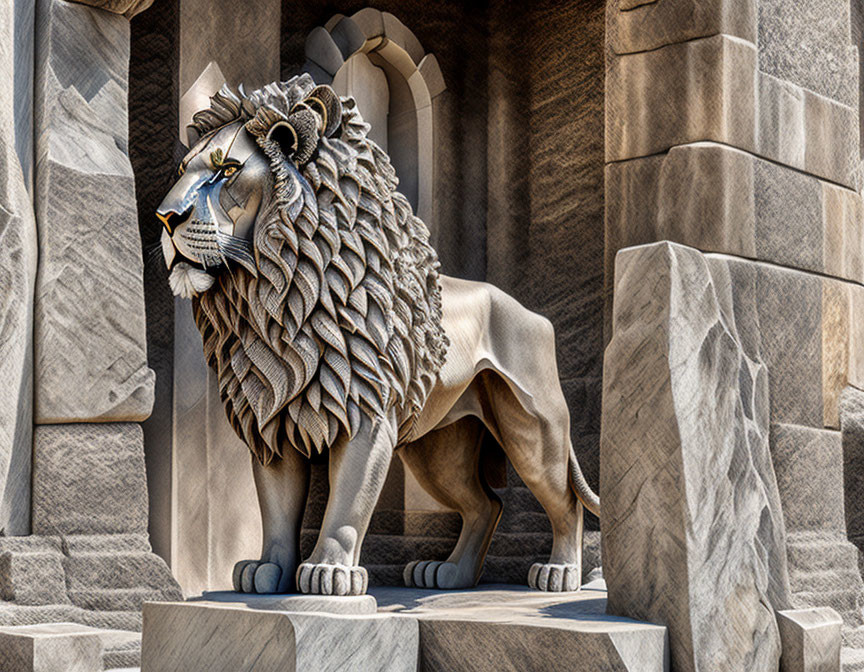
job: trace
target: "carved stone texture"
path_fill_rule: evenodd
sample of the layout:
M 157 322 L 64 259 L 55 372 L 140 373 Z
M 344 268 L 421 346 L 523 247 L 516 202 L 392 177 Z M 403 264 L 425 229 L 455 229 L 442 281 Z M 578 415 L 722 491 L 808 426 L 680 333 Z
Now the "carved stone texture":
M 414 672 L 417 668 L 419 629 L 416 619 L 380 615 L 339 616 L 322 613 L 299 613 L 267 611 L 240 607 L 189 603 L 150 604 L 145 605 L 142 653 L 142 672 L 158 672 L 171 669 L 199 672 L 221 669 L 243 672 L 258 670 L 316 670 L 322 672 L 335 672 L 346 669 L 346 661 L 350 661 L 350 668 L 372 672 Z
M 841 638 L 840 632 L 842 621 L 835 611 L 829 608 L 781 611 L 776 614 L 782 643 L 780 667 L 781 672 L 840 672 Z
M 745 352 L 733 314 L 729 278 L 713 276 L 703 255 L 692 249 L 665 242 L 621 251 L 616 262 L 614 333 L 605 355 L 601 458 L 601 500 L 603 504 L 603 571 L 609 587 L 609 612 L 668 625 L 672 665 L 676 671 L 726 671 L 776 669 L 781 651 L 772 608 L 787 608 L 789 600 L 782 512 L 768 447 L 768 376 L 765 364 Z
M 607 96 L 606 161 L 617 161 L 665 152 L 673 146 L 709 140 L 732 146 L 850 188 L 857 188 L 859 128 L 857 109 L 762 72 L 757 67 L 758 55 L 755 45 L 724 35 L 716 35 L 647 52 L 609 57 L 606 86 Z
M 155 0 L 71 0 L 71 1 L 105 10 L 117 14 L 122 14 L 130 19 L 134 16 L 150 7 Z
M 753 43 L 756 43 L 756 0 L 613 0 L 607 3 L 607 41 L 613 53 L 620 54 L 651 50 L 667 45 L 718 34 L 731 35 Z
M 33 337 L 32 312 L 36 266 L 36 230 L 32 206 L 15 149 L 15 122 L 13 118 L 14 80 L 13 49 L 17 39 L 13 32 L 13 3 L 5 2 L 0 7 L 0 242 L 0 323 L 3 327 L 0 331 L 0 532 L 7 534 L 26 534 L 29 530 L 30 508 L 30 460 L 32 436 L 32 341 Z
M 671 148 L 668 153 L 608 165 L 606 171 L 607 202 L 606 281 L 611 282 L 615 252 L 622 248 L 659 240 L 668 240 L 709 251 L 757 259 L 804 270 L 810 270 L 859 282 L 864 281 L 864 237 L 860 223 L 862 216 L 861 197 L 858 193 L 727 146 L 715 143 L 696 143 Z
M 35 124 L 37 167 L 35 198 L 39 237 L 39 265 L 35 309 L 35 423 L 143 420 L 152 408 L 154 377 L 146 362 L 145 325 L 140 234 L 138 230 L 133 176 L 127 153 L 127 72 L 129 52 L 129 22 L 121 16 L 59 0 L 39 0 Z
M 64 669 L 73 672 L 101 672 L 103 668 L 103 642 L 95 630 L 69 624 L 37 625 L 0 628 L 0 648 L 3 652 L 0 662 L 0 672 L 59 672 Z
M 34 534 L 54 535 L 134 533 L 147 534 L 147 494 L 142 433 L 139 425 L 132 423 L 106 423 L 40 426 L 35 430 L 32 505 Z
M 851 31 L 850 2 L 846 0 L 812 0 L 806 3 L 793 0 L 759 0 L 758 24 L 759 64 L 760 70 L 854 108 L 858 107 L 858 48 L 850 37 Z
M 864 391 L 848 386 L 842 393 L 840 409 L 841 434 L 842 438 L 845 514 L 848 538 L 864 553 Z

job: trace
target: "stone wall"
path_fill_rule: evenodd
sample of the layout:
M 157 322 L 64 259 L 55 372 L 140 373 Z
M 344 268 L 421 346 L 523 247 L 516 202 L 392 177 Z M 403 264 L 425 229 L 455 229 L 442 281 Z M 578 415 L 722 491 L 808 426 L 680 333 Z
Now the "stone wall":
M 864 289 L 859 98 L 859 64 L 854 17 L 847 0 L 802 3 L 786 0 L 713 0 L 695 5 L 687 0 L 665 0 L 659 3 L 607 3 L 606 242 L 606 290 L 611 297 L 616 255 L 623 248 L 665 239 L 729 256 L 718 258 L 728 270 L 740 333 L 767 366 L 771 418 L 770 443 L 789 538 L 787 550 L 793 603 L 797 607 L 834 606 L 844 617 L 846 647 L 859 647 L 861 584 L 842 514 L 844 498 L 825 495 L 842 491 L 840 443 L 841 396 L 846 387 L 861 388 Z M 864 659 L 854 648 L 846 648 L 843 658 L 852 670 Z M 611 299 L 607 299 L 605 338 L 614 338 Z M 858 495 L 846 492 L 847 503 Z

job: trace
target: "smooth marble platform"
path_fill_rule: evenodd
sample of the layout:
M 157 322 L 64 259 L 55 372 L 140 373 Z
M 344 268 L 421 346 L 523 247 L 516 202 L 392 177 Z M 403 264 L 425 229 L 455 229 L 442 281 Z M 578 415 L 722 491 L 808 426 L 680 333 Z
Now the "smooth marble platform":
M 146 603 L 144 610 L 142 672 L 180 669 L 190 672 L 224 672 L 300 670 L 318 672 L 336 670 L 429 672 L 451 670 L 474 672 L 541 670 L 549 672 L 578 669 L 588 672 L 668 672 L 667 628 L 606 614 L 606 588 L 602 579 L 586 584 L 580 592 L 552 594 L 512 585 L 484 585 L 465 591 L 444 591 L 386 587 L 371 588 L 367 599 L 302 596 L 263 596 L 210 593 L 187 603 Z M 367 609 L 370 601 L 377 602 L 378 613 L 346 614 L 345 609 Z M 303 612 L 278 609 L 280 604 L 307 609 Z M 317 607 L 330 613 L 308 610 Z
M 314 612 L 348 615 L 371 615 L 377 612 L 377 601 L 372 595 L 344 596 L 291 595 L 253 594 L 230 591 L 213 591 L 204 593 L 199 597 L 192 598 L 187 602 L 245 606 L 251 609 L 305 613 Z

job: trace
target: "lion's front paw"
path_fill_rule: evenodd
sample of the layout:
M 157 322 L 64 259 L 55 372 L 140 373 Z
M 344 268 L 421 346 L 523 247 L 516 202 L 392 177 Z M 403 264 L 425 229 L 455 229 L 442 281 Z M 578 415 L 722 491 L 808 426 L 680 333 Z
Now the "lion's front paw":
M 536 590 L 551 592 L 566 592 L 579 590 L 581 583 L 581 567 L 577 564 L 534 563 L 529 570 L 528 586 Z
M 408 563 L 403 571 L 403 578 L 407 587 L 447 589 L 468 588 L 474 585 L 473 577 L 464 576 L 457 564 L 444 561 L 415 561 Z
M 250 593 L 274 593 L 279 592 L 280 579 L 282 578 L 282 569 L 275 563 L 248 560 L 244 560 L 235 564 L 232 577 L 235 591 Z
M 300 565 L 297 574 L 298 589 L 303 593 L 325 595 L 362 595 L 366 593 L 368 582 L 368 574 L 364 567 L 307 562 Z

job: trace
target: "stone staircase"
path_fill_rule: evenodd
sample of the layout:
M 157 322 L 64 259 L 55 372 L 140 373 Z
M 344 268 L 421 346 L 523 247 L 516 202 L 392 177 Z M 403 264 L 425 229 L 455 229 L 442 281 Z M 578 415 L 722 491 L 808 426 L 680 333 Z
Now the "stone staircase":
M 164 561 L 152 552 L 146 535 L 140 534 L 0 537 L 0 626 L 35 626 L 40 624 L 65 623 L 93 628 L 103 642 L 103 662 L 105 669 L 134 667 L 140 664 L 141 609 L 146 600 L 164 601 L 181 600 L 182 596 Z

